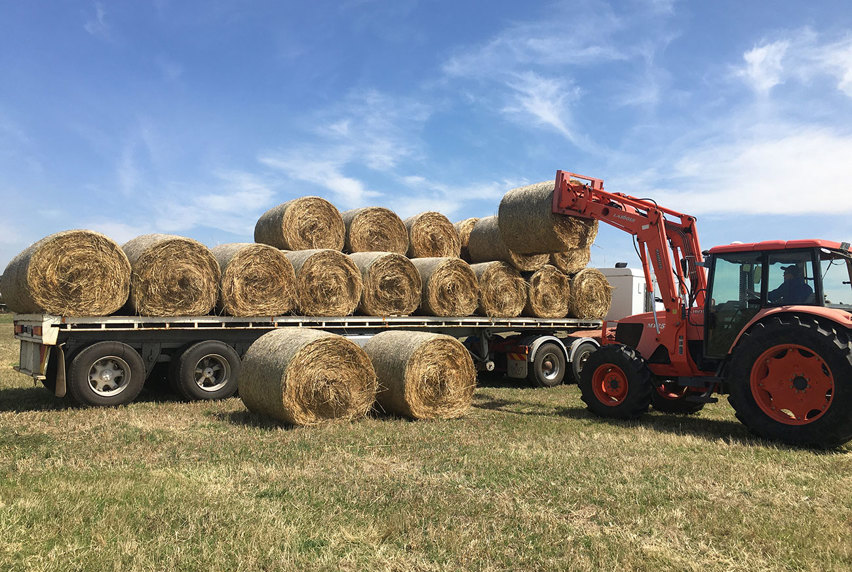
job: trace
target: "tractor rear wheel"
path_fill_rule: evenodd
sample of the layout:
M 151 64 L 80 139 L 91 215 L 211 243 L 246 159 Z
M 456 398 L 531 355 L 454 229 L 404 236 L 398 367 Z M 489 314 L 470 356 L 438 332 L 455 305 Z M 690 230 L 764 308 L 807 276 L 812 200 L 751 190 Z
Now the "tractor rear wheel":
M 821 322 L 810 316 L 784 315 L 757 324 L 743 336 L 734 351 L 729 371 L 730 391 L 729 399 L 738 419 L 759 436 L 795 445 L 828 448 L 838 447 L 852 438 L 852 343 L 847 330 Z
M 630 419 L 638 417 L 647 411 L 651 401 L 651 393 L 653 389 L 651 374 L 644 361 L 633 349 L 624 345 L 614 344 L 604 346 L 590 354 L 582 370 L 579 384 L 582 399 L 586 404 L 589 410 L 601 416 L 622 419 Z

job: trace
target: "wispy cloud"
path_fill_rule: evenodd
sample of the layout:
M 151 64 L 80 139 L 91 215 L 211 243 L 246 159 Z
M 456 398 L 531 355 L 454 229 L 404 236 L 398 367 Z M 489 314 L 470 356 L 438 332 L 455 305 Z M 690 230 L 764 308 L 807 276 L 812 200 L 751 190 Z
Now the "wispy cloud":
M 532 117 L 538 124 L 552 128 L 569 140 L 576 144 L 580 143 L 572 125 L 570 104 L 578 99 L 580 91 L 577 87 L 569 84 L 564 80 L 544 77 L 532 72 L 518 74 L 512 79 L 507 80 L 507 84 L 514 92 L 511 103 L 502 109 L 505 112 L 525 118 Z
M 92 36 L 105 37 L 109 35 L 110 29 L 106 19 L 106 10 L 104 6 L 101 2 L 95 2 L 93 6 L 94 12 L 87 20 L 84 25 L 84 30 Z

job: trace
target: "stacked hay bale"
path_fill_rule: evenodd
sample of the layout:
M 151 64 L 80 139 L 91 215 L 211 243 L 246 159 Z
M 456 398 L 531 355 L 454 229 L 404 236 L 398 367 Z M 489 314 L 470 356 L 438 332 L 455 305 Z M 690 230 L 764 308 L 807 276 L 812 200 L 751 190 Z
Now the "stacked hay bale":
M 337 208 L 327 201 L 319 197 L 303 197 L 286 202 L 267 211 L 257 221 L 254 232 L 255 242 L 266 244 L 285 250 L 333 249 L 343 250 L 345 235 L 345 225 Z
M 409 244 L 408 230 L 401 220 L 394 212 L 382 207 L 368 207 L 355 209 L 343 212 L 342 217 L 345 227 L 344 251 L 348 253 L 367 252 L 389 252 L 403 254 L 407 252 Z
M 576 318 L 589 319 L 599 319 L 605 317 L 611 305 L 611 294 L 612 288 L 604 275 L 599 270 L 592 268 L 586 268 L 573 275 L 571 279 L 571 293 L 568 306 L 568 316 Z
M 476 312 L 485 316 L 510 318 L 520 315 L 527 303 L 527 286 L 525 280 L 517 270 L 507 263 L 500 261 L 478 263 L 471 266 L 477 278 L 479 289 L 479 304 Z
M 282 251 L 267 245 L 246 243 L 233 243 L 216 246 L 211 251 L 220 266 L 221 276 L 217 308 L 225 314 L 233 316 L 272 316 L 285 314 L 294 309 L 297 297 L 295 273 L 292 264 Z
M 325 249 L 312 249 L 286 252 L 286 256 L 292 264 L 296 275 L 297 303 L 298 313 L 307 316 L 347 316 L 353 313 L 360 303 L 363 284 L 360 270 L 348 256 L 337 250 Z
M 455 223 L 454 225 L 459 235 L 461 248 L 460 249 L 460 258 L 470 263 L 472 262 L 468 249 L 470 234 L 479 218 L 469 218 Z
M 546 265 L 527 277 L 528 285 L 528 299 L 523 311 L 526 316 L 542 318 L 562 318 L 567 315 L 571 298 L 570 278 L 552 265 Z
M 471 261 L 477 263 L 492 261 L 503 261 L 522 271 L 535 271 L 546 264 L 549 257 L 548 253 L 527 255 L 518 253 L 508 248 L 502 238 L 497 216 L 489 216 L 477 220 L 469 234 L 468 250 Z
M 461 246 L 458 232 L 452 223 L 442 214 L 435 212 L 425 212 L 406 219 L 404 223 L 409 235 L 409 247 L 407 252 L 408 258 L 455 257 L 459 257 Z
M 351 254 L 350 258 L 360 270 L 363 284 L 361 298 L 358 308 L 359 313 L 374 316 L 406 316 L 412 314 L 419 306 L 422 293 L 422 282 L 416 267 L 410 260 L 401 254 L 386 252 L 360 252 Z
M 468 316 L 474 313 L 478 305 L 478 282 L 476 276 L 470 266 L 460 258 L 444 257 L 411 259 L 420 274 L 422 285 L 422 296 L 419 310 L 420 314 L 445 317 L 452 316 Z

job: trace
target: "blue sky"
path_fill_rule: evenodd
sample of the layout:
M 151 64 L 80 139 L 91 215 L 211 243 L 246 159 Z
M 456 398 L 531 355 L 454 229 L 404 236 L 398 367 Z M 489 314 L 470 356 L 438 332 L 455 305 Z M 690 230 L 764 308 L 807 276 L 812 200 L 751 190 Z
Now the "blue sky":
M 657 0 L 535 2 L 499 1 L 355 0 L 338 2 L 120 1 L 3 2 L 0 19 L 0 268 L 31 242 L 68 227 L 97 229 L 122 242 L 147 231 L 190 235 L 208 245 L 251 240 L 256 217 L 278 203 L 306 194 L 325 196 L 341 209 L 382 204 L 404 216 L 436 209 L 454 219 L 495 214 L 502 194 L 511 187 L 553 178 L 559 168 L 605 179 L 608 190 L 654 198 L 662 205 L 698 216 L 702 246 L 741 241 L 806 237 L 852 240 L 852 12 L 846 2 L 696 2 Z M 619 260 L 637 261 L 628 236 L 603 228 L 593 252 L 593 264 L 609 266 Z

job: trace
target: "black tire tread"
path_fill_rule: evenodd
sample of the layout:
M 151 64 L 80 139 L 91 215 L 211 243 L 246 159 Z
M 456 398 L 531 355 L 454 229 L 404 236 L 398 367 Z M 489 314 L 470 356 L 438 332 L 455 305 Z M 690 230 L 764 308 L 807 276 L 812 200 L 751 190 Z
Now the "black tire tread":
M 651 392 L 655 391 L 652 384 L 652 375 L 644 361 L 634 349 L 628 346 L 620 344 L 604 345 L 590 355 L 583 369 L 579 385 L 581 392 L 581 398 L 589 410 L 601 416 L 620 419 L 635 419 L 647 412 L 651 402 Z M 604 404 L 596 397 L 592 388 L 592 379 L 595 370 L 605 363 L 611 363 L 620 367 L 628 377 L 628 393 L 623 402 L 615 407 Z

